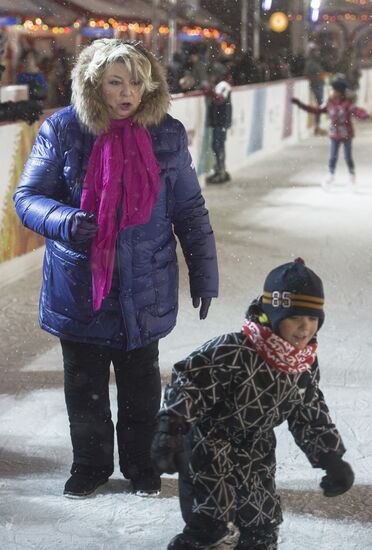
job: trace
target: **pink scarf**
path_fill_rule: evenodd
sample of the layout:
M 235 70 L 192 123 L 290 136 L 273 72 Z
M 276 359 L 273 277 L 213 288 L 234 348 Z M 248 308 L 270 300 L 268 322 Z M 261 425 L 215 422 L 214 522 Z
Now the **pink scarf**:
M 151 137 L 146 128 L 133 126 L 132 120 L 128 118 L 123 120 L 112 120 L 109 129 L 98 137 L 95 141 L 84 180 L 80 208 L 96 216 L 99 228 L 92 243 L 91 254 L 92 285 L 93 291 L 93 307 L 95 311 L 100 309 L 102 301 L 110 292 L 114 267 L 116 239 L 121 230 L 134 225 L 148 223 L 160 186 L 160 170 L 153 152 Z
M 258 355 L 270 366 L 288 374 L 298 374 L 311 371 L 311 366 L 315 360 L 317 348 L 317 343 L 308 344 L 304 349 L 300 350 L 279 336 L 272 332 L 270 328 L 255 322 L 249 320 L 245 320 L 242 330 L 256 349 Z

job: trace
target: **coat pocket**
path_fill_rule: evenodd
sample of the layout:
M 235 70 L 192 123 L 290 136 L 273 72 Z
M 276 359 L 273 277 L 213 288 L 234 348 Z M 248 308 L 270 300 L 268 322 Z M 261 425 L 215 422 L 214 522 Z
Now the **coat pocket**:
M 179 272 L 176 251 L 176 242 L 172 240 L 166 245 L 155 252 L 153 259 L 154 268 L 153 275 L 153 279 L 156 297 L 156 306 L 158 315 L 165 315 L 168 311 L 173 310 L 177 307 L 178 301 Z
M 92 299 L 91 272 L 88 256 L 68 249 L 64 249 L 59 243 L 55 243 L 50 253 L 49 275 L 47 285 L 47 295 L 50 309 L 55 312 L 68 318 L 82 322 L 88 323 L 93 316 Z
M 162 315 L 158 315 L 150 309 L 145 309 L 139 312 L 138 319 L 139 328 L 144 340 L 153 340 L 160 337 L 159 336 L 170 332 L 175 326 L 177 314 L 177 309 L 175 308 L 168 310 L 166 314 Z

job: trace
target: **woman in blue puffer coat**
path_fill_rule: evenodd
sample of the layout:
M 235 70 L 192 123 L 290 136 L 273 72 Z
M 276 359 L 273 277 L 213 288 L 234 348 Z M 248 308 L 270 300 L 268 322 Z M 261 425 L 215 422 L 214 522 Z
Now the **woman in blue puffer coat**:
M 46 237 L 39 319 L 42 328 L 60 338 L 63 354 L 65 381 L 64 385 L 73 451 L 72 475 L 65 484 L 64 495 L 72 497 L 86 497 L 107 481 L 113 471 L 114 427 L 111 417 L 108 386 L 111 361 L 115 370 L 118 404 L 117 434 L 120 468 L 125 477 L 130 479 L 135 493 L 140 495 L 157 494 L 160 489 L 160 478 L 151 467 L 150 450 L 161 393 L 158 360 L 158 341 L 174 328 L 178 309 L 178 271 L 175 234 L 179 239 L 189 272 L 191 298 L 195 308 L 200 306 L 199 317 L 205 319 L 212 298 L 218 295 L 218 276 L 215 241 L 193 163 L 188 150 L 186 132 L 181 123 L 168 115 L 169 94 L 162 67 L 142 43 L 100 38 L 81 52 L 72 74 L 72 105 L 55 113 L 42 125 L 14 197 L 17 213 L 25 226 Z

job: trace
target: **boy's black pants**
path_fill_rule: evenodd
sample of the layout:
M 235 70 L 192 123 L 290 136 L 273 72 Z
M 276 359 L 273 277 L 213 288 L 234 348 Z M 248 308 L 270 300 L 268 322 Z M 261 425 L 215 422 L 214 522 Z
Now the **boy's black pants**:
M 105 346 L 72 342 L 67 340 L 61 340 L 64 365 L 64 386 L 66 403 L 70 425 L 70 431 L 73 449 L 73 465 L 83 465 L 103 470 L 110 476 L 114 469 L 114 427 L 111 416 L 109 393 L 110 364 L 113 363 L 116 381 L 118 413 L 116 427 L 118 446 L 120 470 L 128 478 L 137 478 L 143 470 L 152 469 L 150 457 L 150 448 L 156 424 L 156 415 L 160 406 L 161 387 L 158 360 L 158 340 L 148 346 L 127 352 Z
M 191 473 L 183 472 L 179 474 L 179 494 L 181 513 L 186 525 L 184 531 L 203 542 L 213 543 L 219 538 L 218 534 L 226 529 L 227 521 L 233 521 L 240 530 L 240 537 L 236 550 L 276 550 L 279 526 L 282 520 L 280 501 L 275 490 L 275 451 L 267 449 L 256 461 L 252 462 L 244 447 L 235 450 L 234 455 L 227 455 L 224 460 L 218 451 L 224 447 L 224 439 L 218 447 L 218 440 L 209 440 L 209 445 L 207 439 L 200 441 L 198 431 L 194 429 L 184 439 L 184 447 L 190 461 L 190 466 L 197 474 L 193 480 Z M 224 464 L 228 466 L 229 472 L 224 471 Z M 193 448 L 196 440 L 198 444 Z M 228 456 L 233 460 L 227 460 Z M 208 506 L 202 505 L 207 502 Z
M 222 535 L 224 531 L 224 525 L 222 521 L 214 520 L 210 517 L 192 512 L 193 506 L 193 487 L 191 478 L 184 474 L 179 474 L 179 492 L 181 512 L 186 525 L 184 529 L 185 533 L 190 534 L 202 542 L 207 543 L 212 543 L 219 539 Z M 269 523 L 262 525 L 254 525 L 244 528 L 238 525 L 240 532 L 240 538 L 235 550 L 277 550 L 278 534 L 279 528 L 276 522 Z

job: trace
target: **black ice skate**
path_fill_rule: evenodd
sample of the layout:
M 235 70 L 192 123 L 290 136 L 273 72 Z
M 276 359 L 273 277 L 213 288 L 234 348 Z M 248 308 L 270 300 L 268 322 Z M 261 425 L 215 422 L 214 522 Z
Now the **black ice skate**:
M 160 495 L 161 481 L 160 476 L 155 474 L 152 470 L 148 470 L 140 473 L 136 478 L 131 478 L 132 487 L 132 491 L 135 495 L 143 497 L 152 497 Z
M 218 172 L 206 178 L 206 182 L 208 183 L 215 184 L 221 184 L 230 181 L 230 176 L 228 172 L 224 171 L 225 172 Z
M 104 484 L 108 481 L 108 476 L 102 473 L 96 473 L 92 472 L 91 474 L 75 472 L 71 476 L 66 483 L 63 494 L 68 498 L 85 498 L 91 495 L 95 492 L 98 487 Z
M 181 533 L 175 536 L 170 542 L 166 550 L 227 550 L 234 549 L 239 539 L 239 529 L 233 524 L 229 522 L 225 533 L 218 540 L 211 542 L 205 542 L 199 541 L 194 537 L 191 534 Z
M 112 468 L 106 467 L 94 467 L 82 464 L 73 463 L 71 470 L 71 476 L 66 482 L 63 495 L 69 498 L 84 498 L 93 494 L 98 487 L 106 483 L 112 473 Z

